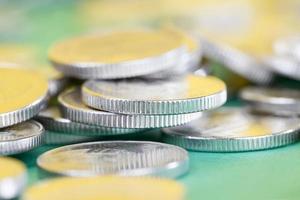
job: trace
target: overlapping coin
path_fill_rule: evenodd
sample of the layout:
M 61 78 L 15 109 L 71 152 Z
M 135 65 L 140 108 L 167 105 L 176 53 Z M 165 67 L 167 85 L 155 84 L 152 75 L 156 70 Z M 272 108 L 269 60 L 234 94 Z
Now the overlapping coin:
M 188 149 L 197 151 L 220 152 L 228 152 L 249 151 L 273 148 L 283 146 L 299 141 L 300 135 L 300 118 L 294 117 L 279 117 L 264 115 L 254 115 L 247 112 L 241 108 L 227 108 L 210 112 L 208 116 L 182 126 L 163 129 L 165 141 L 169 143 L 178 145 Z
M 177 177 L 187 173 L 189 166 L 189 162 L 188 153 L 182 148 L 171 145 L 161 143 L 137 141 L 108 141 L 104 142 L 98 142 L 84 143 L 66 146 L 51 150 L 41 155 L 37 161 L 38 166 L 45 172 L 55 175 L 76 176 L 76 177 L 102 175 L 144 176 L 146 176 Z

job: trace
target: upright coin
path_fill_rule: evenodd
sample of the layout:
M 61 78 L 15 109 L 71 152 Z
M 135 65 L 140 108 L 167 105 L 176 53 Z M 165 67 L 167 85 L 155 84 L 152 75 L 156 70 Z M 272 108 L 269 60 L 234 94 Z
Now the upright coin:
M 102 111 L 95 110 L 88 107 L 82 103 L 81 98 L 80 89 L 75 89 L 69 90 L 61 94 L 58 99 L 62 107 L 62 113 L 64 117 L 76 122 L 85 123 L 94 125 L 99 126 L 119 128 L 158 128 L 165 127 L 174 126 L 186 123 L 192 120 L 201 116 L 201 113 L 194 113 L 171 115 L 136 115 L 118 114 Z
M 37 163 L 40 168 L 46 172 L 56 175 L 77 176 L 75 177 L 102 175 L 144 176 L 148 176 L 146 175 L 168 177 L 175 178 L 187 172 L 189 165 L 188 153 L 182 148 L 166 144 L 153 142 L 133 141 L 108 141 L 106 142 L 100 142 L 84 143 L 66 146 L 51 150 L 43 154 L 38 158 Z
M 65 74 L 65 75 L 83 79 L 99 78 L 102 79 L 111 79 L 138 76 L 150 74 L 159 71 L 167 69 L 176 65 L 181 59 L 183 55 L 187 50 L 181 39 L 178 36 L 162 30 L 155 31 L 145 30 L 139 30 L 141 31 L 114 32 L 106 33 L 99 35 L 95 35 L 72 39 L 57 44 L 49 51 L 49 58 L 57 69 Z
M 22 193 L 25 188 L 27 180 L 26 168 L 24 164 L 21 162 L 13 158 L 5 157 L 0 157 L 0 199 L 12 199 L 16 198 Z
M 43 126 L 39 123 L 35 121 L 31 120 L 16 125 L 5 128 L 0 129 L 0 155 L 8 155 L 20 153 L 28 151 L 38 146 L 42 143 L 42 138 L 44 130 Z
M 252 87 L 248 87 L 243 89 L 240 94 L 240 98 L 250 104 L 252 110 L 260 112 L 264 112 L 273 114 L 293 116 L 294 115 L 300 115 L 300 91 L 298 90 L 283 88 L 268 88 Z
M 47 80 L 41 75 L 32 71 L 15 68 L 0 68 L 0 77 L 1 75 L 0 84 L 0 128 L 5 127 L 22 122 L 36 115 L 43 107 L 45 103 L 47 95 L 48 87 Z
M 218 107 L 226 102 L 226 86 L 222 80 L 209 76 L 204 77 L 193 75 L 188 75 L 184 77 L 164 79 L 137 79 L 113 81 L 109 81 L 91 80 L 86 82 L 82 87 L 82 98 L 84 102 L 91 107 L 116 113 L 131 114 L 179 114 L 197 112 Z
M 30 187 L 23 196 L 22 200 L 74 200 L 74 196 L 78 200 L 96 199 L 115 200 L 151 200 L 155 199 L 160 200 L 184 200 L 184 189 L 182 185 L 172 180 L 152 178 L 148 177 L 128 177 L 106 176 L 102 176 L 100 177 L 77 178 L 65 177 L 48 180 Z
M 208 114 L 207 119 L 201 118 L 183 126 L 163 129 L 165 141 L 169 143 L 178 145 L 188 149 L 198 151 L 221 152 L 226 152 L 249 151 L 266 149 L 278 147 L 293 143 L 299 140 L 300 120 L 299 118 L 287 117 L 278 117 L 259 115 L 261 116 L 250 114 L 239 108 L 226 108 L 228 109 L 218 110 Z
M 87 124 L 74 122 L 68 119 L 62 117 L 62 115 L 58 107 L 57 107 L 51 106 L 53 107 L 49 107 L 38 114 L 36 118 L 38 121 L 42 123 L 46 130 L 52 131 L 60 133 L 64 133 L 64 135 L 76 136 L 85 136 L 85 138 L 93 136 L 106 136 L 126 134 L 135 133 L 143 131 L 144 130 L 138 129 L 129 129 L 113 128 L 100 126 L 96 126 Z M 60 134 L 56 134 L 56 136 L 58 135 Z

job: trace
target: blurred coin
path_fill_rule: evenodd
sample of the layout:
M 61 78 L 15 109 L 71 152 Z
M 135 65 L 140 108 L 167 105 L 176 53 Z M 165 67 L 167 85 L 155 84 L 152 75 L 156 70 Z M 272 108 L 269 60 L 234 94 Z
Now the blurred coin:
M 75 134 L 79 140 L 79 136 L 83 136 L 80 138 L 93 138 L 90 136 L 105 136 L 114 135 L 127 134 L 139 132 L 144 130 L 138 129 L 131 129 L 111 128 L 107 127 L 95 126 L 87 124 L 74 122 L 68 119 L 62 117 L 62 115 L 58 107 L 52 106 L 42 111 L 37 115 L 36 119 L 42 123 L 46 130 L 52 131 L 60 133 L 64 133 L 64 135 L 69 135 L 71 140 L 71 137 L 76 138 Z M 48 134 L 47 133 L 48 137 L 52 137 L 52 134 Z M 58 137 L 59 134 L 56 134 L 55 137 Z
M 118 114 L 102 111 L 92 109 L 84 105 L 81 100 L 80 89 L 79 88 L 75 89 L 69 90 L 61 94 L 58 99 L 62 107 L 62 112 L 63 116 L 73 121 L 77 122 L 90 124 L 98 126 L 110 127 L 119 128 L 156 128 L 174 126 L 186 123 L 192 120 L 201 116 L 201 113 L 195 113 L 172 115 L 132 115 Z
M 220 80 L 211 76 L 204 77 L 193 75 L 188 75 L 184 77 L 164 79 L 136 79 L 113 81 L 90 80 L 84 83 L 82 87 L 82 99 L 84 103 L 94 108 L 116 113 L 131 114 L 179 114 L 197 112 L 218 107 L 226 102 L 226 87 L 223 81 Z
M 187 50 L 182 41 L 177 35 L 161 30 L 159 31 L 142 30 L 138 31 L 123 31 L 106 33 L 76 38 L 58 43 L 51 48 L 49 54 L 49 58 L 57 69 L 66 75 L 82 79 L 94 78 L 111 79 L 139 76 L 149 74 L 176 66 L 176 65 L 181 59 L 183 55 Z
M 54 149 L 43 154 L 38 158 L 37 163 L 40 168 L 46 172 L 58 175 L 73 176 L 80 177 L 84 176 L 107 175 L 140 176 L 158 176 L 174 178 L 184 174 L 188 171 L 189 165 L 188 153 L 182 148 L 171 145 L 161 143 L 141 141 L 107 141 L 103 142 L 98 142 L 84 143 L 66 146 Z
M 291 57 L 300 61 L 300 36 L 289 36 L 291 37 L 287 37 L 281 38 L 275 41 L 273 47 L 275 54 L 279 55 L 280 56 L 285 56 Z
M 270 57 L 266 57 L 264 61 L 269 68 L 275 72 L 281 75 L 283 75 L 293 79 L 300 80 L 300 60 L 297 59 L 289 56 L 268 56 Z
M 25 188 L 27 180 L 27 176 L 26 169 L 25 165 L 20 161 L 16 159 L 8 157 L 0 157 L 0 199 L 4 200 L 7 199 L 12 199 L 16 198 L 22 193 Z
M 25 200 L 74 200 L 75 196 L 77 200 L 97 199 L 114 200 L 155 200 L 153 199 L 162 200 L 184 200 L 184 189 L 182 185 L 172 180 L 159 178 L 161 179 L 146 177 L 130 177 L 108 176 L 99 176 L 101 177 L 78 178 L 66 177 L 53 179 L 42 182 L 32 186 L 25 192 L 22 199 Z
M 40 145 L 41 145 L 43 138 L 42 138 L 44 131 L 44 129 L 42 125 L 36 121 L 30 120 L 16 125 L 0 129 L 0 155 L 10 155 L 25 152 L 30 150 Z
M 288 115 L 286 116 L 300 115 L 300 91 L 298 90 L 283 88 L 267 88 L 251 87 L 247 87 L 242 90 L 240 94 L 240 98 L 250 104 L 252 110 L 256 111 L 269 113 L 279 115 Z
M 165 141 L 192 150 L 198 151 L 221 152 L 228 152 L 249 151 L 266 149 L 278 147 L 293 143 L 299 140 L 300 121 L 299 118 L 293 117 L 278 117 L 263 115 L 253 115 L 240 108 L 226 108 L 209 113 L 206 120 L 202 118 L 191 122 L 183 126 L 163 129 Z
M 42 108 L 45 104 L 48 88 L 47 80 L 45 80 L 43 76 L 38 73 L 28 70 L 21 69 L 15 68 L 4 68 L 0 67 L 0 77 L 1 75 L 0 84 L 0 128 L 9 126 L 29 119 L 38 113 Z

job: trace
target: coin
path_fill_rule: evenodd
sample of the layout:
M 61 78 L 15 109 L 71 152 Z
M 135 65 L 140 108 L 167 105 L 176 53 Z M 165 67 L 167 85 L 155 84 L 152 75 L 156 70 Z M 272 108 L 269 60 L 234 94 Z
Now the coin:
M 27 176 L 26 169 L 25 165 L 20 161 L 16 159 L 8 157 L 1 157 L 0 155 L 0 199 L 13 199 L 17 197 L 22 193 L 25 188 L 27 180 Z
M 16 68 L 4 68 L 0 67 L 0 77 L 1 75 L 0 84 L 0 128 L 9 126 L 29 119 L 35 115 L 41 110 L 45 103 L 47 95 L 48 85 L 46 80 L 39 74 L 29 70 L 25 70 Z
M 293 117 L 278 117 L 263 115 L 253 115 L 240 108 L 225 108 L 220 110 L 214 111 L 208 115 L 206 119 L 201 118 L 183 126 L 163 129 L 164 135 L 164 140 L 169 143 L 177 145 L 188 149 L 197 151 L 220 152 L 228 152 L 249 151 L 266 149 L 278 147 L 293 143 L 299 140 L 300 121 L 299 118 Z
M 269 113 L 279 115 L 288 115 L 286 116 L 300 115 L 300 92 L 299 90 L 284 88 L 271 88 L 251 87 L 247 87 L 242 90 L 240 94 L 240 98 L 245 101 L 249 104 L 252 110 L 256 111 Z
M 84 83 L 82 87 L 82 99 L 84 103 L 94 108 L 108 111 L 116 113 L 131 114 L 179 114 L 197 112 L 214 108 L 221 106 L 226 102 L 226 86 L 223 81 L 214 77 L 210 76 L 203 77 L 194 75 L 188 75 L 184 77 L 164 79 L 136 79 L 112 81 L 91 80 Z
M 42 138 L 44 130 L 43 126 L 39 123 L 35 121 L 31 120 L 24 122 L 8 127 L 0 129 L 0 155 L 10 155 L 25 152 L 30 150 L 42 144 Z
M 139 141 L 107 141 L 103 142 L 95 142 L 70 145 L 51 150 L 41 155 L 37 161 L 38 166 L 44 171 L 54 175 L 61 175 L 81 177 L 84 176 L 107 175 L 138 176 L 155 176 L 175 178 L 187 172 L 189 167 L 189 162 L 188 153 L 183 149 L 179 147 L 162 143 Z
M 299 62 L 300 58 L 300 37 L 298 36 L 290 36 L 288 37 L 280 38 L 274 42 L 273 49 L 276 55 L 286 57 L 286 56 L 291 57 L 298 60 Z
M 112 128 L 100 126 L 95 126 L 87 124 L 82 123 L 74 122 L 68 119 L 62 117 L 62 115 L 58 107 L 52 106 L 51 106 L 46 109 L 42 111 L 37 115 L 36 120 L 37 120 L 42 123 L 46 130 L 47 130 L 59 133 L 64 133 L 64 135 L 69 135 L 69 139 L 77 137 L 75 135 L 79 136 L 83 136 L 80 138 L 93 138 L 90 136 L 105 136 L 114 135 L 127 134 L 139 132 L 144 131 L 140 129 L 130 129 Z M 54 135 L 50 134 L 47 134 L 48 137 L 52 137 Z M 55 137 L 58 137 L 58 134 L 55 134 Z M 50 140 L 54 140 L 53 138 Z
M 201 113 L 193 113 L 173 115 L 132 115 L 118 114 L 102 111 L 92 109 L 84 105 L 81 101 L 80 88 L 69 90 L 61 94 L 58 98 L 60 104 L 61 104 L 63 116 L 73 121 L 77 122 L 90 124 L 99 126 L 119 128 L 156 128 L 174 126 L 186 123 L 192 120 L 201 116 Z
M 153 31 L 141 30 L 139 31 L 125 31 L 113 32 L 71 39 L 57 44 L 53 46 L 49 53 L 49 58 L 57 69 L 68 76 L 84 79 L 98 78 L 107 79 L 111 79 L 138 76 L 149 74 L 169 68 L 176 65 L 177 62 L 181 60 L 183 53 L 186 52 L 186 48 L 178 36 L 162 30 L 160 31 Z
M 277 73 L 281 75 L 286 76 L 293 79 L 300 80 L 300 61 L 295 58 L 286 56 L 269 56 L 264 59 L 265 64 L 272 70 Z
M 182 185 L 175 181 L 161 178 L 160 179 L 147 177 L 128 177 L 106 176 L 102 176 L 100 177 L 76 178 L 68 177 L 58 178 L 45 181 L 32 186 L 25 192 L 22 199 L 25 200 L 74 200 L 75 196 L 77 200 L 97 199 L 114 200 L 151 200 L 155 199 L 160 200 L 184 200 L 184 189 Z

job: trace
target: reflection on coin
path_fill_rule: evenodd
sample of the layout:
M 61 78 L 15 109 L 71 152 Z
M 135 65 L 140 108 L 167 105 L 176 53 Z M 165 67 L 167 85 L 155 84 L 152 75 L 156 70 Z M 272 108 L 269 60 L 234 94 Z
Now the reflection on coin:
M 75 89 L 69 90 L 60 95 L 58 99 L 62 107 L 62 112 L 63 116 L 73 121 L 78 122 L 101 126 L 119 128 L 156 128 L 174 126 L 186 123 L 192 120 L 201 116 L 201 113 L 178 114 L 176 115 L 132 115 L 118 114 L 102 111 L 94 110 L 84 105 L 81 101 L 80 89 L 79 88 Z
M 60 133 L 47 131 L 44 135 L 44 144 L 49 145 L 62 145 L 73 144 L 77 143 L 93 141 L 97 140 L 97 137 L 89 136 L 76 135 Z
M 184 200 L 184 189 L 182 185 L 172 180 L 146 177 L 131 177 L 109 176 L 102 176 L 100 177 L 76 178 L 68 177 L 58 178 L 49 180 L 36 184 L 28 189 L 23 196 L 22 200 L 70 200 L 76 198 L 76 200 L 90 200 L 94 199 L 113 200 L 165 200 Z
M 112 175 L 135 176 L 148 176 L 146 175 L 169 177 L 177 177 L 187 172 L 189 164 L 188 153 L 182 148 L 161 143 L 137 141 L 108 141 L 106 142 L 100 142 L 84 143 L 66 146 L 51 150 L 41 155 L 37 161 L 39 167 L 46 172 L 58 175 L 77 176 Z
M 250 104 L 251 108 L 255 111 L 263 112 L 280 115 L 300 115 L 300 91 L 291 89 L 283 88 L 268 88 L 252 87 L 248 87 L 243 89 L 240 94 L 240 98 Z
M 114 128 L 97 126 L 86 124 L 74 122 L 68 119 L 62 117 L 62 115 L 58 107 L 51 106 L 39 113 L 36 118 L 38 121 L 42 123 L 46 130 L 54 131 L 55 132 L 64 133 L 64 135 L 70 135 L 70 137 L 75 136 L 73 135 L 81 136 L 85 136 L 80 138 L 91 138 L 86 136 L 103 136 L 114 135 L 127 134 L 139 132 L 144 130 L 138 129 L 130 129 Z
M 0 128 L 9 126 L 26 120 L 32 117 L 38 113 L 42 108 L 44 106 L 47 95 L 48 85 L 46 80 L 39 74 L 29 70 L 25 70 L 16 68 L 0 68 L 0 108 Z
M 20 153 L 28 151 L 38 146 L 42 143 L 42 137 L 44 130 L 43 126 L 39 123 L 35 121 L 31 120 L 29 121 L 23 122 L 19 124 L 5 128 L 0 129 L 0 155 L 8 155 Z
M 264 59 L 265 64 L 272 70 L 277 73 L 281 75 L 283 75 L 293 79 L 300 80 L 300 61 L 292 57 L 282 56 L 271 56 Z
M 224 152 L 248 151 L 265 149 L 278 147 L 293 143 L 299 140 L 300 121 L 299 118 L 289 118 L 248 114 L 244 109 L 238 108 L 227 108 L 215 111 L 214 111 L 208 115 L 206 120 L 202 118 L 194 121 L 183 126 L 163 129 L 165 141 L 169 143 L 178 145 L 191 150 L 200 151 Z
M 176 65 L 181 59 L 186 49 L 182 42 L 177 35 L 173 35 L 166 31 L 159 31 L 141 30 L 139 31 L 129 31 L 104 33 L 99 35 L 86 36 L 84 37 L 71 39 L 57 44 L 50 50 L 49 57 L 57 69 L 67 75 L 82 79 L 93 78 L 100 78 L 109 79 L 129 77 L 145 75 L 166 69 Z
M 85 82 L 82 88 L 82 98 L 85 103 L 93 108 L 100 109 L 116 113 L 133 114 L 177 114 L 197 112 L 218 107 L 225 103 L 226 99 L 226 87 L 223 81 L 210 76 L 204 77 L 193 75 L 188 75 L 181 78 L 159 79 L 137 79 L 114 81 L 108 81 L 92 80 Z
M 25 188 L 27 180 L 26 168 L 24 164 L 21 162 L 13 158 L 5 157 L 0 157 L 0 199 L 13 199 L 17 197 L 22 193 Z

